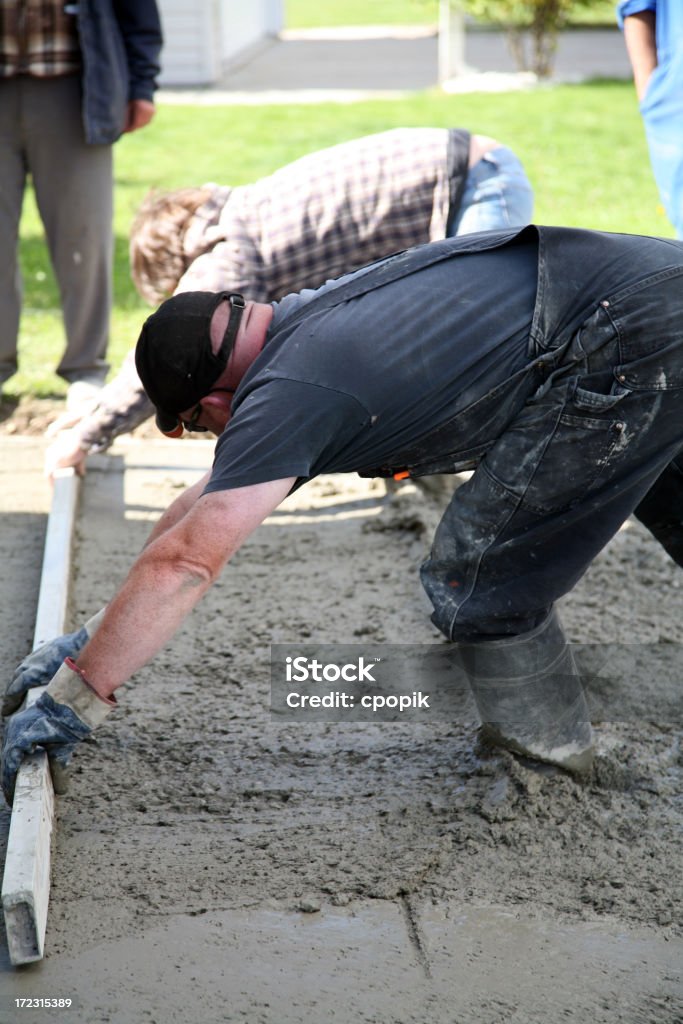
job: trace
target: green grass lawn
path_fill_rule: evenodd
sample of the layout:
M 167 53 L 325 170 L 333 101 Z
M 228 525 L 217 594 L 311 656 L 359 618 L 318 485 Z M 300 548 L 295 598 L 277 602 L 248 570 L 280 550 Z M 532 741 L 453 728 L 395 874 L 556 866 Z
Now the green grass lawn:
M 266 107 L 196 107 L 159 104 L 156 120 L 145 130 L 122 139 L 116 146 L 116 239 L 115 302 L 109 358 L 116 369 L 135 340 L 148 309 L 138 297 L 128 276 L 127 233 L 136 207 L 149 188 L 165 189 L 211 181 L 234 184 L 246 183 L 307 152 L 367 133 L 403 125 L 462 126 L 497 137 L 512 146 L 523 160 L 536 192 L 536 218 L 538 222 L 674 236 L 659 206 L 632 87 L 629 83 L 598 82 L 586 85 L 539 88 L 530 92 L 444 96 L 435 91 L 417 94 L 408 99 L 364 102 L 355 104 Z M 62 395 L 65 386 L 52 372 L 64 345 L 58 297 L 33 200 L 29 192 L 23 216 L 21 255 L 26 290 L 20 342 L 20 372 L 5 385 L 8 394 Z
M 311 0 L 285 0 L 285 22 L 288 29 L 320 27 L 356 26 L 372 24 L 392 25 L 409 24 L 435 24 L 438 19 L 439 0 L 326 0 L 322 3 Z
M 437 24 L 439 14 L 439 0 L 322 0 L 285 0 L 285 22 L 288 29 L 373 25 Z M 613 25 L 615 21 L 615 3 L 611 0 L 591 0 L 590 6 L 577 9 L 570 19 L 572 23 Z

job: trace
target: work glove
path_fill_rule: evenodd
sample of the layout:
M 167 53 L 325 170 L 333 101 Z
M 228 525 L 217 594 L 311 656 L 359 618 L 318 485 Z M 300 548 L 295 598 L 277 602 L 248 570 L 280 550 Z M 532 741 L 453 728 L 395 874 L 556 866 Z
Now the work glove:
M 25 756 L 32 754 L 39 746 L 47 752 L 55 790 L 61 796 L 67 789 L 67 769 L 75 746 L 103 721 L 117 703 L 113 698 L 103 698 L 95 692 L 72 660 L 67 658 L 45 690 L 32 705 L 10 717 L 6 723 L 2 754 L 1 779 L 3 792 L 8 803 L 12 804 L 17 773 Z
M 8 685 L 3 700 L 1 712 L 3 717 L 13 714 L 21 705 L 29 689 L 48 684 L 67 657 L 76 658 L 87 642 L 98 629 L 103 617 L 104 608 L 76 632 L 58 637 L 40 646 L 20 663 Z

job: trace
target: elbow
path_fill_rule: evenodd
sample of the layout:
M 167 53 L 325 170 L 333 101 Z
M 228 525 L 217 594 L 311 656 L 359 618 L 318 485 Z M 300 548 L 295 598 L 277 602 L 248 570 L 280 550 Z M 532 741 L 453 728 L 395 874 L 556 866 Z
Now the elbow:
M 191 545 L 180 543 L 170 543 L 170 531 L 150 544 L 145 550 L 143 556 L 161 587 L 168 585 L 181 592 L 204 592 L 217 580 L 224 566 L 224 559 L 216 556 L 213 552 L 198 550 Z
M 184 512 L 176 523 L 157 535 L 144 550 L 144 554 L 157 572 L 174 576 L 183 590 L 194 589 L 208 589 L 219 577 L 234 548 L 226 539 L 220 523 L 216 523 L 214 519 L 199 518 L 195 513 L 197 500 L 188 502 L 190 508 Z M 185 494 L 195 499 L 196 494 L 191 490 Z
M 213 565 L 194 558 L 180 558 L 172 563 L 171 569 L 179 579 L 181 590 L 207 590 L 219 577 L 222 567 Z

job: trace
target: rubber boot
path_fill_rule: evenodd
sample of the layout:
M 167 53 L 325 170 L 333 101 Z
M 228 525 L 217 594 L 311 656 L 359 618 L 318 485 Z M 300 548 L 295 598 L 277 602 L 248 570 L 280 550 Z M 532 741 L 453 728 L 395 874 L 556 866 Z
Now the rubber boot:
M 482 722 L 482 735 L 489 741 L 516 752 L 578 774 L 585 774 L 590 770 L 593 758 L 592 732 L 587 704 L 573 657 L 556 614 L 552 613 L 536 630 L 518 636 L 460 646 L 460 654 Z

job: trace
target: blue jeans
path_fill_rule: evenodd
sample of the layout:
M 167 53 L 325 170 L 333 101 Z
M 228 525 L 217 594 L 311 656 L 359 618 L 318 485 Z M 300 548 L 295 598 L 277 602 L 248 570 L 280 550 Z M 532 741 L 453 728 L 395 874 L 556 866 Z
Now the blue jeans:
M 521 163 L 514 153 L 506 147 L 500 146 L 488 152 L 469 170 L 458 214 L 455 218 L 450 232 L 452 236 L 525 225 L 531 221 L 533 208 L 533 192 Z
M 647 512 L 646 496 L 653 496 L 649 526 L 659 517 L 669 532 L 669 549 L 672 529 L 680 549 L 683 507 L 662 511 L 662 500 L 681 500 L 680 455 L 683 450 L 683 267 L 672 252 L 671 265 L 646 275 L 633 258 L 621 280 L 632 281 L 605 297 L 569 341 L 555 351 L 535 341 L 534 361 L 547 360 L 551 373 L 491 445 L 470 480 L 456 491 L 436 531 L 430 557 L 422 568 L 422 581 L 434 607 L 433 621 L 450 640 L 474 641 L 529 632 L 545 620 L 554 602 L 573 588 L 593 559 L 636 507 Z

